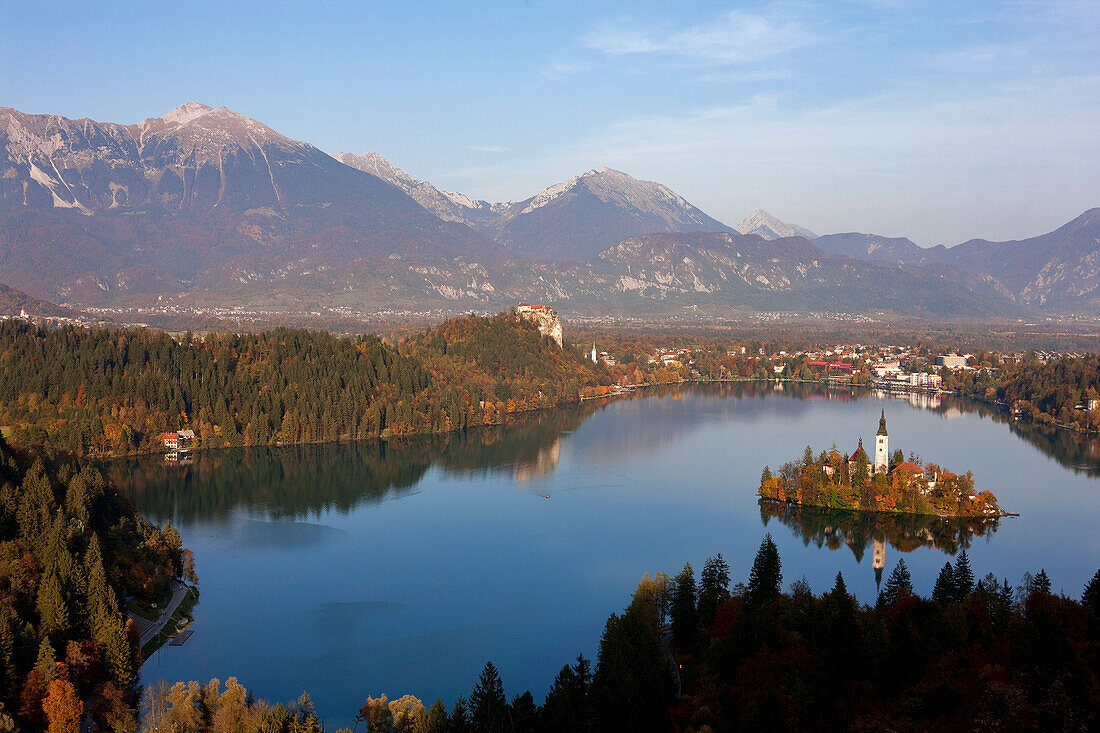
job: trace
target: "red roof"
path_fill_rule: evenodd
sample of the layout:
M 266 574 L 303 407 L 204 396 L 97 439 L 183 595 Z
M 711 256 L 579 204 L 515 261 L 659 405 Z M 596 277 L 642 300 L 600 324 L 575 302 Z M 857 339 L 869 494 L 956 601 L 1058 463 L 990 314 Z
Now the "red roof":
M 914 463 L 906 461 L 899 464 L 894 470 L 900 472 L 924 475 L 924 469 Z

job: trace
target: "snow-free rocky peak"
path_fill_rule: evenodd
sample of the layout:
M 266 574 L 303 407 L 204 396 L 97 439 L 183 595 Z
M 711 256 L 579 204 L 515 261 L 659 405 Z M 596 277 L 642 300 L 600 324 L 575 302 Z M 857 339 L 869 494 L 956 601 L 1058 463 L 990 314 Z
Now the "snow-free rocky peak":
M 401 189 L 425 209 L 444 221 L 459 222 L 483 232 L 494 224 L 499 213 L 509 206 L 511 202 L 499 204 L 478 200 L 463 194 L 440 190 L 429 182 L 416 179 L 404 170 L 396 166 L 379 153 L 367 152 L 362 154 L 337 153 L 332 156 L 341 163 L 379 178 Z
M 762 209 L 758 209 L 736 226 L 734 230 L 741 234 L 755 234 L 766 240 L 772 240 L 789 237 L 800 236 L 810 239 L 815 239 L 817 235 L 806 228 L 784 222 Z
M 168 123 L 185 124 L 204 115 L 214 109 L 204 104 L 193 102 L 188 102 L 163 115 L 160 119 Z

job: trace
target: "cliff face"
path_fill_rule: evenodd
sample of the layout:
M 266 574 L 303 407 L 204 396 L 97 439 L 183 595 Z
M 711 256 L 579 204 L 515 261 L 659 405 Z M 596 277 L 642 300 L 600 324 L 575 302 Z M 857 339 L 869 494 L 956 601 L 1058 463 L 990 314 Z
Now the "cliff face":
M 517 315 L 535 324 L 543 335 L 549 335 L 557 344 L 561 348 L 563 344 L 563 331 L 561 322 L 555 311 L 546 306 L 534 306 L 524 303 L 517 306 Z

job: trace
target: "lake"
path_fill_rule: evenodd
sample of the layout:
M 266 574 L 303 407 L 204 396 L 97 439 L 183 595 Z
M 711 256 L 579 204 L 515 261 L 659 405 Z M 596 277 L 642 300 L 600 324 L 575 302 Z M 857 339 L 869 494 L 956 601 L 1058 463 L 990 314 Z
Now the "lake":
M 1100 565 L 1100 536 L 1095 529 L 1100 503 L 1100 447 L 1095 438 L 1019 425 L 983 406 L 956 399 L 825 390 L 804 385 L 737 383 L 643 390 L 630 397 L 535 415 L 509 426 L 420 439 L 196 453 L 182 463 L 155 456 L 109 463 L 106 470 L 145 514 L 158 523 L 170 518 L 194 553 L 201 591 L 192 638 L 182 647 L 163 647 L 142 668 L 142 682 L 237 678 L 264 700 L 290 701 L 308 689 L 330 730 L 349 723 L 366 696 L 414 694 L 429 704 L 439 694 L 450 707 L 458 694 L 469 695 L 486 660 L 498 666 L 509 697 L 529 688 L 540 702 L 558 670 L 581 653 L 593 660 L 607 615 L 622 610 L 644 571 L 674 574 L 689 560 L 698 573 L 708 555 L 723 553 L 735 582 L 744 581 L 764 533 L 772 533 L 783 560 L 784 586 L 804 576 L 817 594 L 829 589 L 838 570 L 861 602 L 874 603 L 878 580 L 904 556 L 918 593 L 928 596 L 941 566 L 966 545 L 977 578 L 991 571 L 1017 585 L 1025 571 L 1047 570 L 1055 589 L 1076 597 Z M 755 494 L 762 468 L 798 459 L 806 445 L 852 452 L 860 437 L 872 448 L 881 408 L 886 408 L 890 445 L 955 471 L 973 470 L 977 489 L 993 489 L 1005 510 L 1021 514 L 989 525 L 889 516 L 856 517 L 760 505 Z M 875 572 L 872 547 L 885 547 L 884 569 Z

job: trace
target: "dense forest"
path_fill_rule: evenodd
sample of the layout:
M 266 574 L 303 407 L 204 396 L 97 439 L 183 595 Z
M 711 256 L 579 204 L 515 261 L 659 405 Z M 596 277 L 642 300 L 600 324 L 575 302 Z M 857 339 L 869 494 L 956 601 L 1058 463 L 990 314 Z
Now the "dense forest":
M 803 578 L 782 592 L 782 562 L 770 534 L 762 542 L 745 581 L 731 586 L 730 567 L 721 555 L 710 556 L 698 576 L 689 563 L 674 577 L 644 575 L 625 611 L 608 617 L 594 669 L 583 656 L 561 669 L 540 706 L 528 691 L 509 697 L 494 664 L 488 662 L 470 692 L 448 705 L 438 697 L 430 706 L 413 696 L 367 696 L 354 720 L 368 731 L 387 733 L 539 733 L 555 731 L 601 731 L 842 730 L 1094 730 L 1100 720 L 1100 571 L 1086 587 L 1080 602 L 1054 593 L 1045 571 L 1026 573 L 1017 588 L 991 574 L 977 579 L 965 550 L 943 567 L 928 598 L 917 595 L 903 559 L 894 566 L 874 606 L 860 605 L 848 591 L 840 573 L 831 589 L 816 595 Z M 145 731 L 189 733 L 231 731 L 233 721 L 264 721 L 250 730 L 318 731 L 308 696 L 289 706 L 253 702 L 236 680 L 227 681 L 225 693 L 214 680 L 153 689 L 146 697 Z
M 178 532 L 170 526 L 160 528 L 150 525 L 95 468 L 67 463 L 53 464 L 40 459 L 31 462 L 0 440 L 0 729 L 9 730 L 15 723 L 32 730 L 73 730 L 84 715 L 110 730 L 134 730 L 135 676 L 141 660 L 137 634 L 121 605 L 126 598 L 162 598 L 171 579 L 194 573 Z
M 279 330 L 255 334 L 170 335 L 157 331 L 132 329 L 111 331 L 76 327 L 38 328 L 15 319 L 0 323 L 0 427 L 13 443 L 82 455 L 117 455 L 161 449 L 160 432 L 192 429 L 202 447 L 292 444 L 451 431 L 469 426 L 501 423 L 517 412 L 577 401 L 582 392 L 610 382 L 609 376 L 570 348 L 560 349 L 532 325 L 509 312 L 492 318 L 460 317 L 393 347 L 372 336 L 339 338 L 323 332 Z

